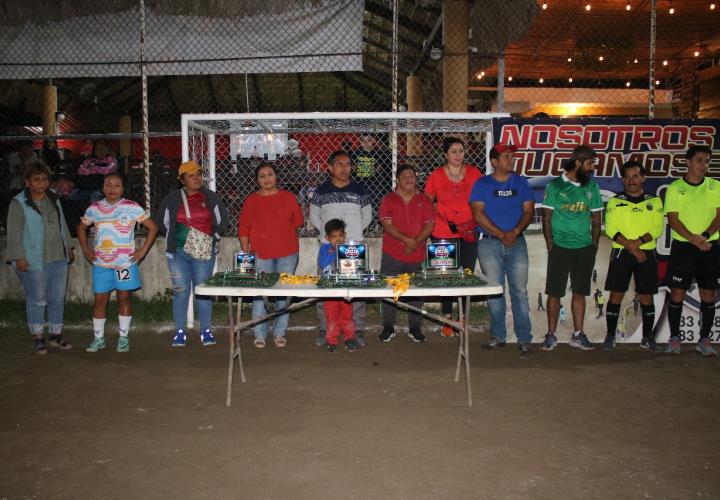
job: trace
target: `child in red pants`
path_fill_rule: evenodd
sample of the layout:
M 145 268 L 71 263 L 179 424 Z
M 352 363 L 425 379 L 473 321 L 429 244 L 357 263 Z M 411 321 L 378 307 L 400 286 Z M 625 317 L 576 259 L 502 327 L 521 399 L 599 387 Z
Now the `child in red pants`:
M 323 307 L 326 318 L 326 340 L 328 353 L 333 354 L 337 352 L 337 346 L 340 333 L 344 336 L 346 349 L 350 352 L 356 351 L 358 347 L 355 335 L 355 325 L 353 321 L 353 310 L 352 303 L 343 299 L 328 299 L 323 301 Z M 327 243 L 321 245 L 318 256 L 318 266 L 322 273 L 331 271 L 335 265 L 335 254 L 337 245 L 345 241 L 345 223 L 339 219 L 331 219 L 325 225 Z

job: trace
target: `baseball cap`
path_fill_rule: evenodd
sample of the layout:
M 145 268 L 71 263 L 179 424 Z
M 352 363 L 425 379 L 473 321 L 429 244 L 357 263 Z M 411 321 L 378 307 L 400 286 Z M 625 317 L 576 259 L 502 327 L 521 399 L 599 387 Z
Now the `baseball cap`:
M 512 144 L 498 143 L 491 149 L 490 154 L 490 159 L 495 159 L 499 158 L 500 154 L 501 154 L 507 151 L 515 152 L 519 149 L 517 146 Z
M 178 178 L 181 178 L 182 175 L 187 174 L 197 173 L 197 172 L 201 171 L 201 167 L 195 161 L 191 160 L 182 163 L 179 168 L 178 173 Z
M 498 153 L 499 154 L 503 153 L 507 151 L 516 152 L 518 149 L 517 145 L 500 143 L 494 146 L 493 149 L 495 149 Z

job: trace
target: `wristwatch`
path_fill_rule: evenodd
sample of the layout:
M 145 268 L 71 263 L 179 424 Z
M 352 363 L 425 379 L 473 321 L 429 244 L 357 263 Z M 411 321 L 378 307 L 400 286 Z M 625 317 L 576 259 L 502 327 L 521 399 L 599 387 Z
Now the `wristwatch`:
M 701 237 L 702 235 L 706 240 L 710 238 L 710 233 L 706 231 L 705 231 L 701 233 Z

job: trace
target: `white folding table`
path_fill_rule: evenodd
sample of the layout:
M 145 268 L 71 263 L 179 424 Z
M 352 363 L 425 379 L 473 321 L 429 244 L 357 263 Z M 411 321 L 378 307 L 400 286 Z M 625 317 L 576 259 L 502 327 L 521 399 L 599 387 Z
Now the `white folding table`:
M 472 406 L 472 396 L 469 359 L 469 323 L 470 299 L 475 296 L 487 296 L 500 294 L 504 291 L 500 285 L 487 283 L 487 279 L 483 275 L 478 276 L 487 284 L 482 286 L 425 288 L 410 287 L 401 297 L 454 297 L 458 305 L 459 317 L 457 321 L 449 320 L 441 315 L 431 313 L 400 302 L 393 302 L 393 289 L 389 286 L 381 288 L 318 288 L 314 285 L 289 285 L 277 283 L 271 287 L 265 288 L 198 285 L 194 288 L 195 295 L 226 297 L 228 305 L 229 336 L 229 358 L 226 405 L 231 406 L 234 360 L 237 359 L 242 383 L 246 382 L 241 346 L 241 330 L 270 319 L 281 314 L 291 313 L 326 298 L 359 299 L 379 298 L 406 310 L 417 312 L 440 323 L 454 327 L 458 330 L 458 353 L 454 381 L 458 383 L 461 366 L 464 362 L 466 387 L 468 406 Z M 255 296 L 274 297 L 294 297 L 303 299 L 284 308 L 261 317 L 241 322 L 241 314 L 242 298 Z M 237 319 L 233 313 L 233 300 L 235 296 L 239 298 L 237 306 Z

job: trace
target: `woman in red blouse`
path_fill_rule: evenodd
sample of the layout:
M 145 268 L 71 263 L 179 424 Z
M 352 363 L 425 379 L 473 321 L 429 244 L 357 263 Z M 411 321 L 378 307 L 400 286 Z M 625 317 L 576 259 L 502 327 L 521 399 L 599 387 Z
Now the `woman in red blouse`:
M 241 248 L 244 252 L 253 251 L 256 255 L 256 270 L 275 273 L 294 273 L 297 266 L 299 255 L 299 243 L 297 231 L 304 223 L 302 212 L 294 194 L 277 187 L 277 176 L 274 166 L 270 163 L 261 163 L 255 170 L 255 176 L 259 189 L 245 199 L 239 219 L 239 228 L 238 232 Z M 278 347 L 283 347 L 287 344 L 285 334 L 289 319 L 289 314 L 283 314 L 274 321 L 273 330 L 274 343 Z M 263 322 L 254 327 L 255 340 L 254 345 L 259 348 L 265 347 L 265 342 L 268 332 L 268 322 Z M 263 297 L 256 297 L 253 302 L 252 317 L 257 318 L 266 315 L 266 311 Z M 288 299 L 281 297 L 276 299 L 276 310 L 284 308 Z
M 475 181 L 483 175 L 478 168 L 464 163 L 464 144 L 458 137 L 446 137 L 443 142 L 443 149 L 447 162 L 430 174 L 425 185 L 425 194 L 436 204 L 434 229 L 431 238 L 452 240 L 457 244 L 460 267 L 474 270 L 477 257 L 475 227 L 472 213 L 469 203 L 469 196 Z M 442 314 L 448 318 L 452 318 L 453 299 L 442 299 Z M 450 337 L 455 334 L 450 326 L 442 326 L 442 336 Z

